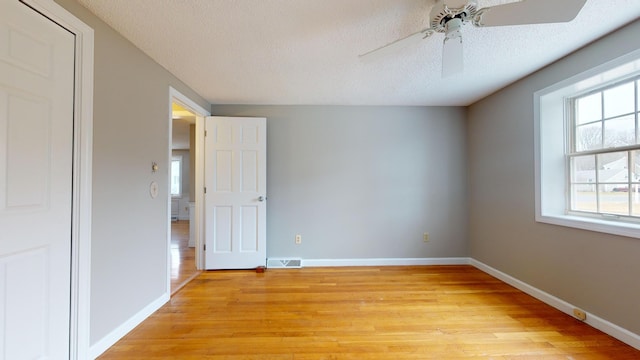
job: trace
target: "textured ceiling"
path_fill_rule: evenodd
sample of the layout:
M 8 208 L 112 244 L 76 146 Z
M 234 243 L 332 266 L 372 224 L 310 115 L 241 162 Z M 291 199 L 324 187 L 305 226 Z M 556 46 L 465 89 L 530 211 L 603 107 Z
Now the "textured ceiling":
M 467 105 L 548 64 L 615 29 L 640 17 L 640 0 L 589 0 L 572 23 L 481 28 L 464 25 L 464 75 L 451 79 L 441 79 L 442 33 L 382 57 L 361 60 L 358 55 L 427 27 L 432 0 L 115 0 L 77 0 L 213 104 L 452 105 Z M 477 0 L 480 7 L 514 0 Z

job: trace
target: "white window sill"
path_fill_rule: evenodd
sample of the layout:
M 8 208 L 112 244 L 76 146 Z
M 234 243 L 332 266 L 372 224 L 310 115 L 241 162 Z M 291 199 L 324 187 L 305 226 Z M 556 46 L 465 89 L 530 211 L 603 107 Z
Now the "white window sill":
M 636 238 L 640 238 L 640 224 L 629 223 L 616 221 L 611 221 L 604 219 L 600 219 L 584 217 L 572 215 L 540 215 L 536 217 L 536 221 L 544 223 L 569 227 L 598 232 Z

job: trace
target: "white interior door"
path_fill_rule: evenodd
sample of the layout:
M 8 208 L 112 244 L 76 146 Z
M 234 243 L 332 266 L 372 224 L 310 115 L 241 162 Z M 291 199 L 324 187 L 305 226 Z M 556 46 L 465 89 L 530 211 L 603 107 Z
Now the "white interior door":
M 72 189 L 74 58 L 74 38 L 72 34 L 17 0 L 1 0 L 0 8 L 0 330 L 0 359 L 63 359 L 69 356 Z
M 248 269 L 266 265 L 266 118 L 206 117 L 205 154 L 205 263 L 206 269 Z

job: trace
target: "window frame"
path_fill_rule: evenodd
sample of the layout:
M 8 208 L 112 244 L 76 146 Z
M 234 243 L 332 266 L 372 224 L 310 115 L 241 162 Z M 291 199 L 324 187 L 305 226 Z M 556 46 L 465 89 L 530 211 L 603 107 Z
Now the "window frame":
M 632 178 L 631 153 L 635 151 L 640 151 L 640 128 L 639 119 L 640 105 L 637 101 L 640 97 L 638 85 L 640 81 L 640 71 L 636 71 L 630 75 L 609 83 L 603 84 L 565 98 L 567 112 L 565 120 L 569 140 L 566 152 L 566 188 L 566 205 L 568 214 L 600 218 L 604 217 L 621 221 L 640 222 L 640 216 L 634 216 L 632 210 L 632 188 L 636 185 Z M 628 175 L 626 183 L 618 183 L 627 187 L 627 205 L 628 215 L 601 211 L 600 191 L 598 187 L 617 184 L 612 182 L 599 181 L 599 168 L 601 164 L 598 161 L 598 156 L 617 152 L 628 152 L 627 167 Z M 595 180 L 593 184 L 596 188 L 596 212 L 573 209 L 573 203 L 571 187 L 577 183 L 572 178 L 571 159 L 577 157 L 594 155 L 595 167 Z M 635 144 L 613 147 L 606 147 L 606 122 L 622 118 L 628 116 L 633 116 L 634 126 L 634 138 Z M 607 117 L 605 105 L 605 91 L 627 84 L 633 84 L 633 110 L 629 113 L 625 113 Z M 581 124 L 577 124 L 577 100 L 600 93 L 601 103 L 600 119 Z M 578 150 L 578 137 L 577 132 L 579 126 L 585 126 L 594 123 L 601 123 L 601 139 L 600 147 L 596 149 Z
M 640 238 L 640 221 L 629 221 L 618 216 L 610 216 L 593 213 L 569 211 L 570 174 L 568 156 L 575 134 L 571 134 L 572 129 L 567 120 L 573 110 L 566 99 L 578 97 L 597 90 L 602 91 L 609 86 L 630 81 L 640 74 L 640 49 L 639 49 L 535 92 L 534 97 L 535 212 L 535 220 L 539 222 L 617 235 Z M 621 147 L 614 151 L 622 151 Z

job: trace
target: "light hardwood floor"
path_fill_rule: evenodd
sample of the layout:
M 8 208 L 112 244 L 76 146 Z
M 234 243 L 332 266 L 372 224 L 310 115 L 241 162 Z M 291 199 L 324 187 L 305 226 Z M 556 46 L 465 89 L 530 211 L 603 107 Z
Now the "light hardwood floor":
M 425 267 L 388 267 L 316 268 L 273 270 L 260 274 L 250 271 L 220 271 L 203 273 L 172 297 L 171 301 L 105 353 L 100 359 L 285 359 L 289 360 L 326 359 L 640 359 L 639 351 L 563 313 L 470 266 L 429 266 Z
M 195 249 L 188 246 L 189 234 L 189 221 L 180 220 L 171 223 L 171 293 L 174 294 L 178 291 L 190 281 L 196 277 L 200 272 L 196 270 L 195 259 Z

